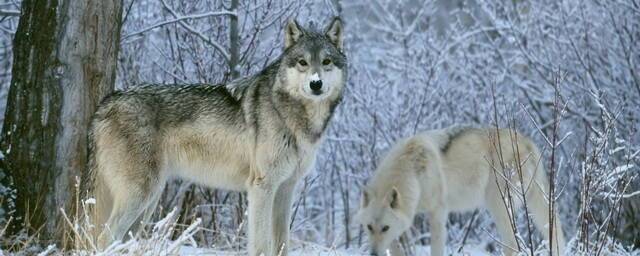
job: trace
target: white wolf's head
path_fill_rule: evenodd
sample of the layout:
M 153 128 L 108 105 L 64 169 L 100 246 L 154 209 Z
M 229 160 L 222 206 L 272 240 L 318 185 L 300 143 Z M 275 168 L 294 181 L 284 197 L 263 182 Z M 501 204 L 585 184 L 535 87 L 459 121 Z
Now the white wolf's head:
M 405 213 L 406 207 L 403 207 L 403 203 L 399 192 L 395 187 L 389 191 L 385 191 L 384 194 L 377 194 L 375 191 L 365 188 L 362 195 L 361 203 L 361 207 L 356 217 L 358 222 L 363 225 L 368 235 L 369 244 L 371 248 L 371 255 L 395 255 L 394 251 L 398 250 L 397 245 L 394 245 L 394 241 L 406 230 L 412 225 L 412 218 Z
M 340 18 L 334 18 L 326 27 L 323 32 L 318 32 L 312 29 L 302 29 L 295 20 L 290 20 L 285 28 L 285 51 L 282 57 L 278 76 L 281 84 L 288 93 L 298 99 L 321 101 L 327 99 L 334 100 L 341 95 L 346 79 L 346 57 L 343 52 L 343 27 Z

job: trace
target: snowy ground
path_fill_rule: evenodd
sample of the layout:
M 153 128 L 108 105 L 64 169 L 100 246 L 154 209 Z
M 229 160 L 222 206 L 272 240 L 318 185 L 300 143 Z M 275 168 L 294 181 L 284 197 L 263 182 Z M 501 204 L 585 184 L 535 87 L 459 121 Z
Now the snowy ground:
M 34 252 L 19 255 L 36 255 L 40 256 L 57 255 L 100 256 L 120 256 L 129 255 L 144 256 L 185 255 L 219 255 L 226 256 L 247 255 L 246 249 L 237 249 L 245 246 L 240 242 L 245 238 L 235 237 L 232 243 L 227 244 L 223 247 L 201 248 L 196 240 L 198 233 L 204 231 L 200 226 L 202 222 L 199 218 L 187 226 L 182 225 L 177 223 L 179 210 L 175 208 L 163 218 L 149 227 L 148 233 L 134 236 L 123 242 L 119 241 L 115 242 L 103 250 L 97 251 L 94 246 L 88 246 L 93 249 L 84 249 L 69 251 L 61 251 L 53 245 L 46 248 L 26 248 L 25 251 Z M 297 256 L 331 256 L 368 255 L 367 248 L 363 247 L 353 247 L 346 249 L 339 247 L 325 246 L 309 241 L 300 240 L 295 238 L 291 240 L 293 248 L 288 255 Z M 580 244 L 576 246 L 576 239 L 570 239 L 567 244 L 565 255 L 591 256 L 596 251 L 598 255 L 615 256 L 640 256 L 640 251 L 625 247 L 611 239 L 605 239 L 603 247 L 597 247 L 585 248 Z M 494 243 L 487 240 L 466 240 L 468 244 L 459 252 L 455 242 L 448 244 L 448 255 L 463 256 L 495 255 L 490 245 Z M 430 255 L 430 246 L 416 246 L 410 249 L 410 255 Z M 535 249 L 534 255 L 549 255 L 543 244 Z M 89 234 L 79 225 L 75 225 L 77 233 Z M 0 256 L 5 255 L 0 248 Z M 581 252 L 571 251 L 579 248 Z M 178 226 L 181 230 L 176 233 Z M 524 253 L 520 255 L 528 255 Z
M 341 256 L 364 255 L 369 255 L 361 251 L 355 250 L 343 250 L 332 248 L 323 247 L 319 245 L 308 245 L 296 248 L 288 254 L 294 256 Z M 244 251 L 239 252 L 219 251 L 212 249 L 197 248 L 185 246 L 180 249 L 180 255 L 219 255 L 226 256 L 247 255 Z M 479 247 L 471 246 L 463 249 L 461 253 L 454 253 L 450 255 L 469 256 L 478 256 L 491 255 Z M 416 248 L 416 255 L 430 255 L 430 248 L 421 246 Z

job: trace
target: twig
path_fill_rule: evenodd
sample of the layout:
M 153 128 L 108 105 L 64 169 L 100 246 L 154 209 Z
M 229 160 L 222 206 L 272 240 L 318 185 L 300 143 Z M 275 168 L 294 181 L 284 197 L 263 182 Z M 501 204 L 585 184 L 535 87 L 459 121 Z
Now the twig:
M 466 242 L 469 234 L 471 230 L 472 225 L 479 211 L 477 208 L 473 213 L 473 214 L 468 224 L 463 238 L 462 243 L 457 251 L 459 253 L 461 253 Z
M 167 25 L 175 23 L 181 23 L 186 20 L 205 18 L 226 15 L 235 16 L 236 14 L 235 12 L 227 11 L 219 11 L 217 12 L 210 12 L 199 14 L 194 14 L 186 16 L 178 16 L 173 13 L 176 18 L 160 22 L 134 32 L 124 35 L 122 39 L 126 39 L 134 36 L 138 36 L 153 29 L 161 27 Z

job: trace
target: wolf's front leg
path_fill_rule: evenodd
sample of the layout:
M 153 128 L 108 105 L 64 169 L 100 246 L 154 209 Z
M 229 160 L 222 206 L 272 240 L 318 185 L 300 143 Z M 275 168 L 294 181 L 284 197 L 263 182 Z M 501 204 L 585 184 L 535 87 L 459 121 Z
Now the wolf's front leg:
M 294 196 L 293 196 L 296 184 L 298 179 L 290 178 L 279 187 L 275 197 L 275 202 L 273 211 L 274 225 L 274 235 L 276 250 L 276 255 L 281 256 L 286 256 L 289 248 L 290 248 L 289 237 L 289 230 L 291 218 L 291 207 Z
M 447 235 L 446 229 L 447 212 L 440 209 L 435 211 L 431 212 L 431 255 L 434 256 L 445 256 Z
M 274 201 L 274 196 L 277 188 L 275 183 L 271 182 L 265 178 L 253 180 L 248 189 L 249 227 L 249 256 L 255 256 L 262 255 L 269 256 L 274 255 L 273 240 L 273 221 L 272 217 Z

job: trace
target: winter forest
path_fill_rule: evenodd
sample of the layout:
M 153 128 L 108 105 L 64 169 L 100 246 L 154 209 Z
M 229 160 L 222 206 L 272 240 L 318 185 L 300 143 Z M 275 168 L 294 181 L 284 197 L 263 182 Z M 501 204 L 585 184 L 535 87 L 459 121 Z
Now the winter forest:
M 73 248 L 73 237 L 86 235 L 82 207 L 93 202 L 79 198 L 79 182 L 87 167 L 87 128 L 100 100 L 114 90 L 124 90 L 144 84 L 222 84 L 259 72 L 283 53 L 285 24 L 295 18 L 301 26 L 322 29 L 335 15 L 344 22 L 344 51 L 348 61 L 348 77 L 343 98 L 329 124 L 311 171 L 298 184 L 292 207 L 290 255 L 369 255 L 366 229 L 354 218 L 361 204 L 361 191 L 392 144 L 420 131 L 460 124 L 514 129 L 533 139 L 540 149 L 552 189 L 549 198 L 559 215 L 567 242 L 565 255 L 640 255 L 640 0 L 522 0 L 500 1 L 478 0 L 112 0 L 92 1 L 0 0 L 0 123 L 0 255 L 247 255 L 247 193 L 202 187 L 184 180 L 170 180 L 162 194 L 159 204 L 143 231 L 103 250 Z M 452 255 L 502 255 L 502 243 L 491 215 L 484 210 L 450 214 L 447 223 L 447 251 Z M 510 215 L 521 255 L 551 255 L 539 231 L 532 227 L 524 210 Z M 399 240 L 406 255 L 428 255 L 431 242 L 429 215 L 420 214 Z

